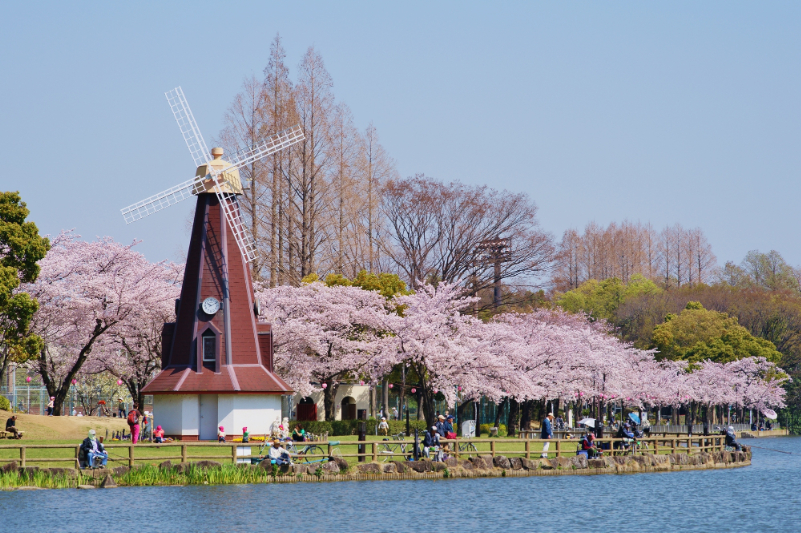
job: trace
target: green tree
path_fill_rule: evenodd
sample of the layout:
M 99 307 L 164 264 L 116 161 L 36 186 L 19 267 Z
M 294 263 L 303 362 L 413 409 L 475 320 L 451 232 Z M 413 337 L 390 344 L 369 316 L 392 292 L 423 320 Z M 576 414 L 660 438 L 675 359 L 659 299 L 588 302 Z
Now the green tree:
M 40 236 L 34 222 L 26 222 L 29 212 L 18 192 L 1 192 L 0 197 L 0 382 L 2 382 L 10 362 L 20 363 L 38 355 L 43 347 L 43 340 L 29 330 L 31 320 L 38 307 L 38 303 L 26 293 L 17 291 L 20 283 L 29 283 L 35 281 L 39 273 L 37 262 L 45 256 L 50 247 L 49 240 Z
M 627 285 L 618 278 L 610 278 L 600 281 L 592 279 L 585 282 L 575 289 L 566 292 L 555 297 L 555 303 L 567 311 L 573 313 L 584 312 L 596 319 L 603 319 L 616 322 L 618 308 L 628 299 L 647 294 L 657 294 L 663 291 L 655 283 L 639 274 L 634 274 Z
M 725 313 L 705 309 L 699 302 L 692 301 L 678 314 L 667 314 L 664 323 L 656 326 L 653 333 L 653 343 L 659 351 L 658 357 L 663 359 L 682 360 L 697 362 L 708 359 L 714 361 L 724 363 L 747 357 L 763 357 L 772 362 L 778 363 L 781 359 L 781 354 L 770 341 L 755 337 L 734 318 Z
M 328 286 L 355 286 L 367 290 L 380 292 L 382 296 L 389 299 L 397 295 L 407 295 L 412 294 L 412 291 L 408 290 L 406 284 L 398 275 L 386 273 L 374 274 L 362 269 L 352 280 L 341 274 L 328 274 L 323 281 Z M 310 283 L 321 280 L 317 274 L 311 274 L 303 278 L 302 283 Z

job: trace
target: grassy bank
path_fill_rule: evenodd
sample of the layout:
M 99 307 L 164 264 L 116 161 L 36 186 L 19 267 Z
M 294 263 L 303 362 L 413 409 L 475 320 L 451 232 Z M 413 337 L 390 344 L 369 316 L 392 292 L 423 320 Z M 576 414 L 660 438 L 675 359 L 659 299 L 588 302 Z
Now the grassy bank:
M 110 436 L 113 432 L 130 430 L 125 420 L 120 418 L 98 417 L 93 416 L 75 417 L 54 417 L 16 413 L 12 413 L 8 411 L 0 411 L 0 429 L 4 429 L 6 421 L 9 417 L 15 414 L 18 418 L 15 425 L 19 430 L 24 431 L 24 438 L 19 441 L 13 440 L 0 440 L 0 444 L 21 443 L 31 441 L 37 442 L 46 441 L 50 443 L 71 439 L 78 439 L 83 440 L 87 436 L 89 429 L 95 429 L 98 436 L 105 436 L 107 431 Z

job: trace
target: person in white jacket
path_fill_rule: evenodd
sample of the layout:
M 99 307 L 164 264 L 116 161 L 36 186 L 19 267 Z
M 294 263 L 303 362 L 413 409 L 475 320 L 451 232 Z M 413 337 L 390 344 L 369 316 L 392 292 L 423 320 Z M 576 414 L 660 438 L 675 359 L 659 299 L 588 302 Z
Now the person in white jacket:
M 269 455 L 271 462 L 277 465 L 292 464 L 291 458 L 287 450 L 282 447 L 279 440 L 275 440 L 269 450 Z

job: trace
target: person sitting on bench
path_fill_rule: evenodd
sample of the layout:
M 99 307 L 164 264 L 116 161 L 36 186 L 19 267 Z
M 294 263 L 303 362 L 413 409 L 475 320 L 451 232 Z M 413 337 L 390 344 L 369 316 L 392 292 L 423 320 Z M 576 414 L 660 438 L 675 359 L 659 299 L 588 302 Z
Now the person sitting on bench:
M 595 437 L 592 432 L 588 432 L 582 440 L 581 443 L 581 451 L 586 452 L 588 458 L 593 458 L 597 457 L 601 455 L 601 453 L 598 449 L 594 441 Z
M 269 456 L 272 463 L 277 465 L 292 464 L 291 458 L 287 450 L 282 447 L 280 441 L 276 439 L 273 443 L 273 446 L 269 450 Z
M 14 438 L 18 439 L 22 439 L 22 432 L 17 429 L 15 425 L 18 416 L 14 415 L 7 419 L 5 431 L 14 435 Z
M 732 425 L 727 428 L 721 431 L 725 436 L 725 445 L 734 448 L 738 451 L 742 451 L 742 447 L 736 440 L 736 434 Z
M 108 454 L 105 450 L 101 441 L 96 438 L 96 433 L 94 429 L 91 429 L 88 434 L 88 437 L 82 442 L 80 452 L 86 458 L 87 468 L 95 468 L 97 459 L 101 459 L 101 467 L 105 468 L 108 458 Z

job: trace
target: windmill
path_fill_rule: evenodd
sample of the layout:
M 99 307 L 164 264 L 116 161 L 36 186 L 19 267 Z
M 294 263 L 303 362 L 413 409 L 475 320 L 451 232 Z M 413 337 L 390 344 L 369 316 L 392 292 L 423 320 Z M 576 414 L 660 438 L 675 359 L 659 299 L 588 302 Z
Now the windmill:
M 241 195 L 241 186 L 238 175 L 238 169 L 288 147 L 304 139 L 303 131 L 298 125 L 275 134 L 263 142 L 253 147 L 246 148 L 228 157 L 230 161 L 225 165 L 212 165 L 211 153 L 206 145 L 180 86 L 165 94 L 196 167 L 206 169 L 207 174 L 200 175 L 120 210 L 127 224 L 131 223 L 195 195 L 212 190 L 217 196 L 228 224 L 245 261 L 250 262 L 254 260 L 256 255 L 256 244 L 241 222 L 241 212 L 237 198 L 237 192 Z
M 134 222 L 192 196 L 197 200 L 180 299 L 176 301 L 176 322 L 165 323 L 162 332 L 161 372 L 143 388 L 142 393 L 154 396 L 154 414 L 167 435 L 182 440 L 214 439 L 218 425 L 226 426 L 230 437 L 237 436 L 237 429 L 247 426 L 253 433 L 267 433 L 273 420 L 281 415 L 281 396 L 293 393 L 291 388 L 273 372 L 272 327 L 260 319 L 249 265 L 257 255 L 255 243 L 242 221 L 238 198 L 243 192 L 238 169 L 304 140 L 303 130 L 296 126 L 275 134 L 263 142 L 235 153 L 223 160 L 221 147 L 208 150 L 181 88 L 177 87 L 165 94 L 197 168 L 195 177 L 123 209 L 122 213 L 126 223 Z

